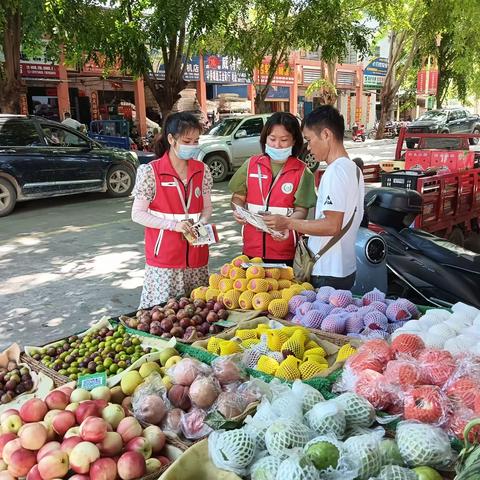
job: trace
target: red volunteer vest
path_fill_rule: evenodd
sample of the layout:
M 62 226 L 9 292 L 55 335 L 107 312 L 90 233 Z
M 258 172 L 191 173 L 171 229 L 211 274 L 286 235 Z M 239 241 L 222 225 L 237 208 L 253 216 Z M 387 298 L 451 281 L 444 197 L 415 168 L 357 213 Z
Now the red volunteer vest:
M 247 190 L 246 201 L 248 210 L 256 213 L 263 210 L 269 211 L 273 214 L 289 215 L 294 208 L 295 195 L 304 172 L 306 165 L 296 157 L 290 156 L 275 179 L 273 179 L 270 160 L 266 155 L 250 157 L 247 173 Z M 277 260 L 290 260 L 294 258 L 296 239 L 295 232 L 290 231 L 289 238 L 283 241 L 275 241 L 271 235 L 258 230 L 246 223 L 243 229 L 243 253 L 250 257 L 258 257 Z
M 181 220 L 186 218 L 183 201 L 188 207 L 188 217 L 198 222 L 204 206 L 202 190 L 205 167 L 203 163 L 192 159 L 188 160 L 187 183 L 183 183 L 174 169 L 166 152 L 162 157 L 150 163 L 155 174 L 156 190 L 155 197 L 149 206 L 151 213 L 157 216 L 169 219 Z M 162 268 L 199 268 L 207 265 L 209 256 L 208 246 L 192 247 L 182 234 L 178 232 L 145 227 L 145 249 L 146 263 L 151 266 Z M 177 187 L 177 181 L 180 187 L 180 193 Z

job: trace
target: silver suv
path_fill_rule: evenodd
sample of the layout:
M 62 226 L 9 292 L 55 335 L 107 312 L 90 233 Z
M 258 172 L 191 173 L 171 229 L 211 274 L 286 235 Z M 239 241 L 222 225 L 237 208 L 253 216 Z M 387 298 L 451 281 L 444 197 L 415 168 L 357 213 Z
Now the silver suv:
M 260 115 L 237 116 L 226 117 L 216 124 L 204 135 L 200 136 L 200 152 L 197 159 L 205 162 L 209 167 L 215 182 L 220 182 L 225 180 L 228 174 L 234 171 L 252 156 L 261 153 L 260 137 L 264 124 L 271 114 L 258 114 Z M 305 147 L 300 156 L 313 172 L 319 165 L 308 152 Z

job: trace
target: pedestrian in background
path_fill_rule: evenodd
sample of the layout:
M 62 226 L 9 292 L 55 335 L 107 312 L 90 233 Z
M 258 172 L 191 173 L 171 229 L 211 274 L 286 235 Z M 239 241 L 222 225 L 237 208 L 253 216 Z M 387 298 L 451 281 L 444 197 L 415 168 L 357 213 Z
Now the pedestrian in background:
M 207 223 L 212 211 L 210 194 L 213 182 L 209 169 L 203 162 L 195 160 L 198 150 L 198 141 L 202 128 L 198 120 L 192 114 L 181 112 L 172 114 L 166 119 L 161 139 L 156 145 L 158 159 L 139 167 L 133 194 L 132 221 L 145 226 L 145 254 L 146 258 L 145 275 L 140 308 L 147 308 L 165 302 L 168 298 L 190 294 L 191 290 L 199 285 L 208 285 L 208 265 L 209 251 L 208 246 L 195 247 L 189 244 L 184 235 L 192 232 L 191 225 L 198 222 Z
M 314 206 L 316 200 L 313 175 L 304 162 L 297 158 L 303 147 L 303 138 L 299 122 L 291 113 L 277 112 L 269 117 L 262 131 L 260 138 L 262 154 L 253 156 L 240 167 L 231 179 L 229 186 L 232 193 L 232 204 L 241 206 L 254 213 L 266 213 L 281 214 L 293 219 L 303 219 L 307 217 L 309 208 Z M 279 236 L 274 236 L 259 230 L 249 224 L 243 224 L 243 253 L 250 257 L 260 257 L 266 262 L 293 264 L 296 244 L 296 233 L 285 228 L 280 229 Z M 238 222 L 243 222 L 234 211 L 234 216 Z
M 364 183 L 361 171 L 349 157 L 343 143 L 345 127 L 343 116 L 333 106 L 323 105 L 310 113 L 303 121 L 303 133 L 309 149 L 318 162 L 324 161 L 328 164 L 320 182 L 314 220 L 305 220 L 277 215 L 265 217 L 265 221 L 270 228 L 278 230 L 289 229 L 309 235 L 308 248 L 315 255 L 321 253 L 313 268 L 311 282 L 316 288 L 328 285 L 338 289 L 351 289 L 355 282 L 356 266 L 355 244 L 357 233 L 363 218 Z

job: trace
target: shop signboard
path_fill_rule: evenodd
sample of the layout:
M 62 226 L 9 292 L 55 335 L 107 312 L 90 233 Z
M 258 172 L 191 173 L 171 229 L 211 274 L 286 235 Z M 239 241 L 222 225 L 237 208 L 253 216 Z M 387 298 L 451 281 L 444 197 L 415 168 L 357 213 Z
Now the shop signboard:
M 273 77 L 271 84 L 273 86 L 288 86 L 294 84 L 294 69 L 293 65 L 287 64 L 282 64 L 284 65 L 279 65 Z M 256 73 L 255 78 L 257 83 L 262 84 L 266 84 L 268 78 L 269 70 L 269 61 L 264 61 L 259 69 Z
M 287 102 L 290 98 L 290 87 L 286 86 L 274 86 L 270 87 L 266 98 L 268 99 L 283 100 L 287 100 Z
M 21 76 L 29 78 L 59 78 L 59 69 L 58 65 L 38 63 L 27 63 L 21 62 L 20 64 Z
M 384 83 L 388 68 L 388 59 L 384 57 L 374 57 L 368 64 L 364 69 L 364 88 L 371 88 L 376 89 L 382 87 Z
M 185 69 L 184 75 L 183 77 L 185 81 L 200 81 L 200 60 L 198 56 L 194 56 L 188 60 Z M 157 63 L 156 73 L 155 74 L 158 80 L 165 80 L 165 66 L 160 60 L 157 62 L 153 62 L 153 64 Z
M 204 77 L 206 83 L 233 84 L 248 84 L 250 81 L 246 72 L 242 70 L 240 61 L 230 57 L 218 55 L 204 55 Z
M 96 91 L 92 91 L 90 95 L 90 100 L 91 112 L 92 120 L 99 120 L 100 118 L 99 106 L 98 99 L 98 95 Z

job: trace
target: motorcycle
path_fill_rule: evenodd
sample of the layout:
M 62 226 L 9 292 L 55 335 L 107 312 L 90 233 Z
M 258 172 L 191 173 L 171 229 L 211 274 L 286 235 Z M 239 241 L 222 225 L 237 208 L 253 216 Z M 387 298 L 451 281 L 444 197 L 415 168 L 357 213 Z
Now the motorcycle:
M 412 227 L 415 218 L 422 210 L 422 197 L 417 191 L 391 188 L 376 188 L 368 191 L 365 196 L 365 204 L 370 227 L 386 244 L 386 260 L 380 264 L 381 268 L 372 274 L 377 275 L 381 284 L 378 288 L 384 287 L 384 268 L 388 277 L 388 294 L 397 296 L 407 297 L 420 304 L 426 304 L 438 307 L 450 307 L 453 303 L 462 302 L 480 308 L 480 295 L 478 287 L 480 283 L 480 255 L 462 248 L 442 238 Z M 367 274 L 370 288 L 372 286 L 371 269 Z M 361 276 L 362 272 L 357 269 L 359 285 L 363 280 Z M 361 247 L 357 238 L 357 257 Z
M 400 128 L 397 124 L 397 122 L 392 122 L 390 121 L 385 124 L 384 134 L 384 138 L 394 138 L 399 135 Z M 368 138 L 373 139 L 375 139 L 377 134 L 379 122 L 377 122 L 379 121 L 375 122 L 374 128 L 368 133 Z
M 365 142 L 366 140 L 366 136 L 365 127 L 362 123 L 361 125 L 354 124 L 352 127 L 352 140 L 356 142 Z

